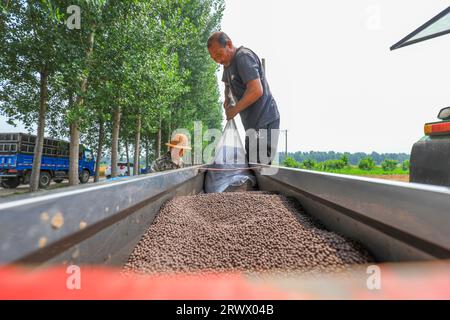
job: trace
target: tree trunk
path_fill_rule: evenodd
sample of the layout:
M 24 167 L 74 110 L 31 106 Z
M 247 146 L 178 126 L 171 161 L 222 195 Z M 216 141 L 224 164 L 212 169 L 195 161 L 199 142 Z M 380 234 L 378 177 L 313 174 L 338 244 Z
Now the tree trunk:
M 162 131 L 162 126 L 161 113 L 160 115 L 159 122 L 159 126 L 157 136 L 157 150 L 156 157 L 157 159 L 161 157 L 161 149 Z
M 70 125 L 70 152 L 69 175 L 69 185 L 73 186 L 79 184 L 79 146 L 79 140 L 80 134 L 78 128 L 78 121 L 73 121 Z
M 128 176 L 131 176 L 129 158 L 129 143 L 127 138 L 126 137 L 125 142 L 126 156 L 127 166 L 127 170 Z
M 40 104 L 38 124 L 37 132 L 37 136 L 34 153 L 32 171 L 30 181 L 30 191 L 33 192 L 38 190 L 39 186 L 39 181 L 41 168 L 41 164 L 43 149 L 45 129 L 45 120 L 47 97 L 47 88 L 48 76 L 47 72 L 44 67 L 44 71 L 40 72 Z
M 102 155 L 102 149 L 104 141 L 104 122 L 102 117 L 100 117 L 99 122 L 99 129 L 98 144 L 97 153 L 96 164 L 95 168 L 96 168 L 94 180 L 94 183 L 99 182 L 100 172 L 100 162 Z
M 172 115 L 171 111 L 169 111 L 168 132 L 168 141 L 166 142 L 170 143 L 172 136 Z
M 118 148 L 119 140 L 120 123 L 121 119 L 121 111 L 120 107 L 116 107 L 114 110 L 113 121 L 112 143 L 111 152 L 111 177 L 117 177 Z
M 146 155 L 145 162 L 146 160 L 146 173 L 148 173 L 149 163 L 149 143 L 148 139 L 149 138 L 145 139 L 145 143 Z
M 80 133 L 78 129 L 79 121 L 80 121 L 78 112 L 85 101 L 83 97 L 87 90 L 88 78 L 88 74 L 85 74 L 82 79 L 80 88 L 81 90 L 81 95 L 77 97 L 76 101 L 74 106 L 76 114 L 75 118 L 70 125 L 70 141 L 69 176 L 69 185 L 73 186 L 79 184 L 79 141 Z M 96 25 L 92 25 L 92 30 L 89 34 L 88 39 L 88 47 L 86 51 L 86 59 L 88 65 L 91 59 L 94 44 L 95 26 Z
M 135 145 L 134 165 L 134 170 L 133 175 L 139 175 L 139 169 L 140 151 L 140 146 L 141 140 L 140 142 L 141 122 L 141 117 L 142 116 L 138 115 L 136 126 Z

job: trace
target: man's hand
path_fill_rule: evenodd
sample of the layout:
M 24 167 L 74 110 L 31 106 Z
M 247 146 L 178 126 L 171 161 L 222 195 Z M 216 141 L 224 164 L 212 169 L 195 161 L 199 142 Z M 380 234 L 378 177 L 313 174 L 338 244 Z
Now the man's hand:
M 238 113 L 236 107 L 230 106 L 232 107 L 228 107 L 225 109 L 226 113 L 227 121 L 230 120 L 234 119 Z
M 258 79 L 252 80 L 247 83 L 246 86 L 247 87 L 241 100 L 237 101 L 236 105 L 232 106 L 229 105 L 230 100 L 226 98 L 225 101 L 224 106 L 226 114 L 228 120 L 234 119 L 236 115 L 247 108 L 259 99 L 263 94 L 263 89 L 262 84 L 259 78 Z M 227 86 L 225 92 L 225 97 L 228 97 L 228 92 L 229 88 Z

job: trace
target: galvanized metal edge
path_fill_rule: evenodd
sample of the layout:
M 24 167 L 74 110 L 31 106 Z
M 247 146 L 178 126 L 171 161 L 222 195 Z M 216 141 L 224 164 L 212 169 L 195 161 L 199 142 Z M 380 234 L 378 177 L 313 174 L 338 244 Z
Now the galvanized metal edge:
M 278 167 L 278 173 L 266 177 L 295 189 L 307 197 L 378 230 L 388 235 L 415 247 L 438 258 L 450 258 L 450 188 L 389 181 L 384 180 L 325 173 L 296 169 Z
M 66 189 L 62 191 L 20 196 L 8 202 L 0 203 L 0 263 L 4 264 L 19 261 L 25 257 L 38 254 L 42 250 L 63 239 L 72 237 L 80 231 L 109 220 L 113 220 L 131 208 L 138 208 L 148 200 L 197 176 L 200 166 L 196 166 L 179 170 L 153 174 L 111 182 L 107 182 L 92 186 L 83 186 Z

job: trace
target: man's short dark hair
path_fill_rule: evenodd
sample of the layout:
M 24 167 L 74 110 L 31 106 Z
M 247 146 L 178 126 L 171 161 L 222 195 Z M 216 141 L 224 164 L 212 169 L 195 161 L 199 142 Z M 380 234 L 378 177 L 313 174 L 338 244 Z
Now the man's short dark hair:
M 209 38 L 207 44 L 208 48 L 210 48 L 212 46 L 213 42 L 217 42 L 222 48 L 225 48 L 227 44 L 228 41 L 232 41 L 231 40 L 227 34 L 223 32 L 214 32 Z

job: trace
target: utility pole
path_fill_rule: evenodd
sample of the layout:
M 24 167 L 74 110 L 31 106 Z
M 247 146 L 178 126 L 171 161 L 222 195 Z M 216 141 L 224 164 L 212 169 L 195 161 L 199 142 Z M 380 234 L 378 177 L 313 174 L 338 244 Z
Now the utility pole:
M 285 160 L 288 156 L 288 130 L 282 130 L 280 131 L 284 132 L 285 136 Z

